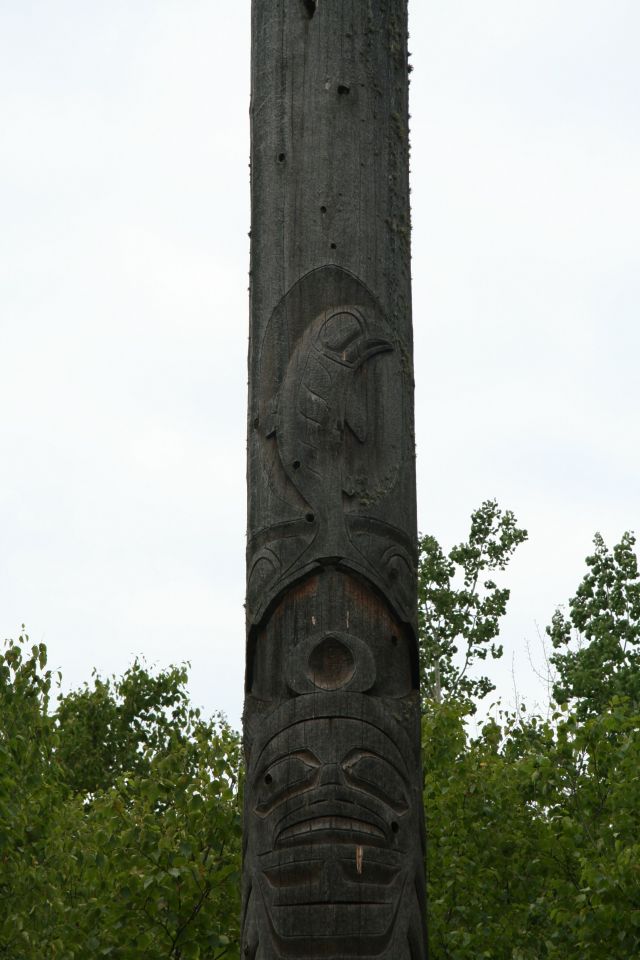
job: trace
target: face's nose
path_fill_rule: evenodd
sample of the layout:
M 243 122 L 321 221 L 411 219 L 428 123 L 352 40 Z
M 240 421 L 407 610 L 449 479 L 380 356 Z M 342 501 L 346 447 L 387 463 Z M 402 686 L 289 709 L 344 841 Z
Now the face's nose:
M 338 785 L 342 786 L 345 782 L 342 770 L 339 764 L 335 763 L 327 763 L 322 766 L 320 773 L 319 785 L 323 786 Z

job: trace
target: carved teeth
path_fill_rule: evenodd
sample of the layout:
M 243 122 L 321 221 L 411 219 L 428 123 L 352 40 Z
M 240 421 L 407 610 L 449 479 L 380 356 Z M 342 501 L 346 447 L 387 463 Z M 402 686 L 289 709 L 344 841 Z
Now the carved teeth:
M 331 833 L 333 842 L 354 842 L 354 834 L 370 837 L 378 841 L 386 839 L 383 831 L 373 824 L 357 819 L 339 816 L 323 816 L 306 820 L 295 824 L 283 830 L 276 841 L 278 845 L 303 841 L 313 842 L 318 839 L 317 834 Z

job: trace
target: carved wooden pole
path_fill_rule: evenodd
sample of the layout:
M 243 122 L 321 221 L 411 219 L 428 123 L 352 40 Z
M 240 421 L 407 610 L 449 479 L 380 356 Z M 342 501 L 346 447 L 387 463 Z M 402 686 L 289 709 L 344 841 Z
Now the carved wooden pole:
M 426 953 L 416 617 L 416 534 L 409 226 L 407 0 L 252 0 L 252 215 L 248 457 L 247 642 L 245 737 L 247 764 L 242 955 L 253 960 L 379 958 L 386 960 L 424 960 Z

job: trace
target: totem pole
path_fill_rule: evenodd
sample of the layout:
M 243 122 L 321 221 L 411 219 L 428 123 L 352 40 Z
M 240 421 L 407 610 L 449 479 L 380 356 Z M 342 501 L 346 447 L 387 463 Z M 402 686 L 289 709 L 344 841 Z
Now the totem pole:
M 407 0 L 252 0 L 251 149 L 252 153 L 251 316 L 249 362 L 248 489 L 245 839 L 242 956 L 254 960 L 347 960 L 351 958 L 426 960 L 423 817 L 421 795 L 416 607 L 416 535 L 409 223 Z

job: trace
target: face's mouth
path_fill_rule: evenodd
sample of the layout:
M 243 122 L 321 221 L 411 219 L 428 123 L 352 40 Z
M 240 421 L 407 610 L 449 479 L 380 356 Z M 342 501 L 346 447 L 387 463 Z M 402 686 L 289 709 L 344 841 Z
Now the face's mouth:
M 276 838 L 276 847 L 291 846 L 299 844 L 328 843 L 339 843 L 361 845 L 373 845 L 378 846 L 386 843 L 385 833 L 377 826 L 369 822 L 355 818 L 337 815 L 325 815 L 302 820 L 282 830 Z

